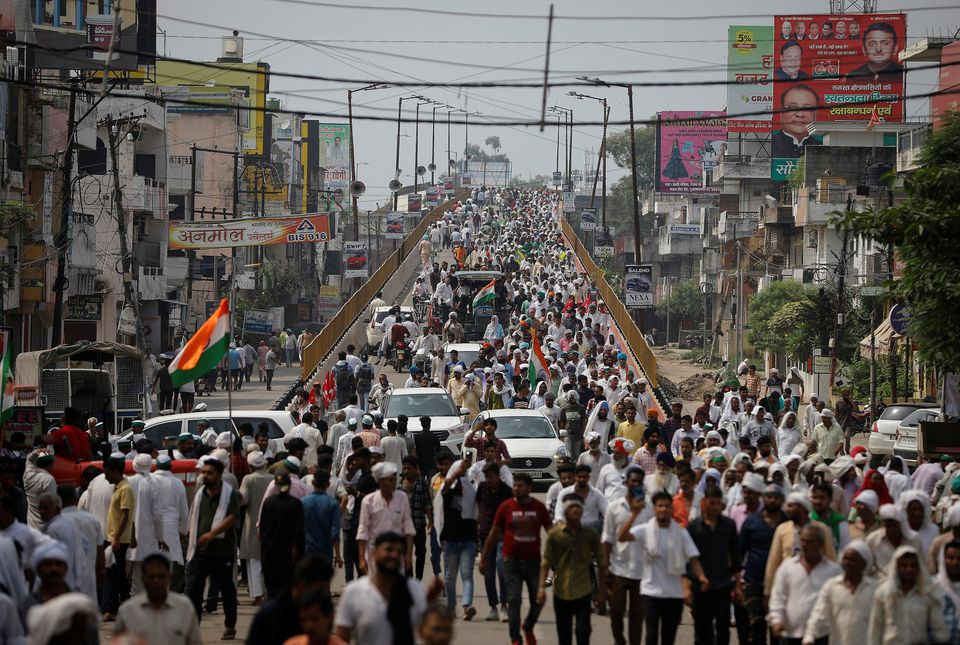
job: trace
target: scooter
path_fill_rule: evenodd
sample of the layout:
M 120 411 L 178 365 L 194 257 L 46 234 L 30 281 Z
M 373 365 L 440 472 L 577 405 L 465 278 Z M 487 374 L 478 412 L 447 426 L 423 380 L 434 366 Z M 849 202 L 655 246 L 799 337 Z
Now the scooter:
M 410 353 L 408 343 L 404 341 L 398 341 L 394 347 L 394 364 L 396 371 L 401 373 L 406 371 L 409 369 L 410 359 Z

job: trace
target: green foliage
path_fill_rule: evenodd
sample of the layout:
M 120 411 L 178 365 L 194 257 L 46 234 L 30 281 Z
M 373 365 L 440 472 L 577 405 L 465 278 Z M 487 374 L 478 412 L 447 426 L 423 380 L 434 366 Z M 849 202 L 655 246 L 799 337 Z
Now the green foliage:
M 804 186 L 805 168 L 805 157 L 800 157 L 796 165 L 788 178 L 788 184 L 794 191 Z
M 669 308 L 671 318 L 678 320 L 692 319 L 697 322 L 703 318 L 703 297 L 695 280 L 675 284 L 671 288 L 668 295 L 664 297 L 656 307 L 656 315 L 665 317 Z
M 651 125 L 635 128 L 635 137 L 637 161 L 637 177 L 638 191 L 647 190 L 653 188 L 655 183 L 656 161 L 656 127 Z M 630 168 L 632 164 L 630 150 L 630 130 L 628 128 L 620 132 L 608 133 L 606 144 L 607 150 L 621 168 Z M 626 179 L 629 186 L 630 180 L 629 175 Z
M 625 175 L 615 182 L 609 189 L 607 220 L 608 225 L 614 227 L 617 234 L 632 234 L 634 230 L 634 212 L 631 176 Z M 655 215 L 651 214 L 641 214 L 640 229 L 641 237 L 647 237 L 652 233 Z
M 495 153 L 499 153 L 501 146 L 501 142 L 499 136 L 493 135 L 486 138 L 484 142 L 486 145 L 493 149 Z
M 527 188 L 540 188 L 546 185 L 551 185 L 552 178 L 541 174 L 539 174 L 529 179 L 525 179 L 519 176 L 513 176 L 510 185 L 514 187 Z
M 27 224 L 36 217 L 36 212 L 32 206 L 23 202 L 17 201 L 7 201 L 0 203 L 0 236 L 7 236 L 11 233 L 25 231 Z
M 262 310 L 285 305 L 292 296 L 300 292 L 301 281 L 294 271 L 277 261 L 267 263 L 260 269 L 262 288 L 248 298 L 238 298 L 236 304 L 236 318 L 242 321 L 245 310 L 249 308 Z
M 951 111 L 938 131 L 931 133 L 920 157 L 923 167 L 906 180 L 907 200 L 891 208 L 841 214 L 836 219 L 837 226 L 895 249 L 904 265 L 902 278 L 888 285 L 894 301 L 910 304 L 911 316 L 908 333 L 917 345 L 920 361 L 940 371 L 960 371 L 960 346 L 953 332 L 956 312 L 960 310 L 960 256 L 955 249 L 960 236 L 960 114 Z
M 805 295 L 805 289 L 801 283 L 791 280 L 786 280 L 773 283 L 751 297 L 749 304 L 749 319 L 747 339 L 759 351 L 771 351 L 776 352 L 781 349 L 782 338 L 779 331 L 772 328 L 771 322 L 773 318 L 785 304 L 804 301 Z
M 465 155 L 469 154 L 471 158 L 470 163 L 481 161 L 497 161 L 502 162 L 509 161 L 509 157 L 505 154 L 501 153 L 493 154 L 491 155 L 481 148 L 478 144 L 468 143 L 465 149 Z M 494 149 L 499 151 L 499 147 Z

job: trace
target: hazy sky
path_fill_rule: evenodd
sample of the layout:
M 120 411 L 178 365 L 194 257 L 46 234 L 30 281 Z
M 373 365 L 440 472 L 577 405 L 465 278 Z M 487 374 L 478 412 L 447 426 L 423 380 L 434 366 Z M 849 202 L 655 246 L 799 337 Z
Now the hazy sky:
M 269 61 L 273 70 L 353 79 L 427 81 L 542 81 L 547 20 L 448 16 L 431 14 L 432 9 L 510 14 L 546 14 L 550 3 L 537 0 L 486 0 L 472 3 L 416 0 L 400 3 L 395 0 L 339 0 L 344 4 L 418 8 L 418 12 L 374 11 L 310 6 L 311 0 L 160 0 L 158 25 L 167 32 L 166 49 L 170 56 L 213 61 L 219 54 L 219 37 L 237 28 L 245 37 L 245 59 Z M 829 1 L 739 0 L 735 2 L 683 0 L 675 5 L 622 0 L 554 1 L 559 16 L 643 16 L 642 6 L 660 16 L 677 16 L 682 20 L 555 20 L 551 56 L 551 81 L 571 80 L 580 73 L 613 81 L 721 80 L 725 78 L 726 36 L 729 24 L 772 24 L 773 13 L 827 13 Z M 556 127 L 483 126 L 485 120 L 539 120 L 541 89 L 493 89 L 391 88 L 354 94 L 355 139 L 359 178 L 368 185 L 362 206 L 370 208 L 387 197 L 386 183 L 393 177 L 396 123 L 356 121 L 360 115 L 396 116 L 398 97 L 418 93 L 439 102 L 481 113 L 470 117 L 470 142 L 482 145 L 485 138 L 497 134 L 518 175 L 549 174 L 555 165 Z M 345 123 L 347 84 L 272 77 L 271 95 L 284 99 L 288 110 L 339 113 Z M 726 87 L 635 88 L 635 117 L 641 120 L 661 110 L 722 109 L 726 103 Z M 897 3 L 879 0 L 878 12 L 908 11 L 908 43 L 931 34 L 952 34 L 960 23 L 960 9 L 918 9 L 949 4 L 943 0 L 925 0 Z M 575 120 L 598 121 L 602 118 L 601 104 L 565 95 L 571 89 L 610 99 L 611 121 L 627 120 L 626 90 L 598 88 L 551 88 L 547 102 L 575 109 Z M 601 127 L 577 127 L 574 136 L 574 168 L 583 168 L 585 150 L 599 148 Z M 401 159 L 405 184 L 412 183 L 414 124 L 403 124 Z M 932 70 L 907 74 L 907 95 L 934 91 L 937 74 Z M 420 124 L 420 164 L 430 161 L 430 124 Z M 445 110 L 442 124 L 437 125 L 437 164 L 442 168 L 446 145 Z M 908 103 L 908 118 L 927 115 L 927 100 Z M 452 127 L 453 150 L 462 152 L 464 134 L 462 124 Z M 404 102 L 404 113 L 412 118 L 415 101 Z M 622 175 L 610 160 L 610 182 Z M 700 14 L 756 17 L 697 18 Z M 429 116 L 428 108 L 421 108 L 421 117 Z M 681 68 L 687 72 L 662 72 Z

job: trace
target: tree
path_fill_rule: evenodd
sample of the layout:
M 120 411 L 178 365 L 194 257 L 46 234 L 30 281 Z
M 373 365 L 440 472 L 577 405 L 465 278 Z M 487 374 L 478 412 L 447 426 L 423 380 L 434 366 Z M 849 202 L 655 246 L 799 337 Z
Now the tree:
M 499 153 L 501 146 L 501 142 L 499 136 L 493 135 L 485 138 L 485 144 L 494 150 L 495 153 Z
M 656 307 L 656 315 L 666 317 L 668 308 L 672 319 L 680 321 L 687 319 L 698 320 L 703 319 L 703 297 L 695 280 L 674 284 L 669 291 L 668 296 L 664 297 Z
M 757 349 L 761 351 L 782 352 L 783 348 L 782 327 L 775 327 L 772 323 L 775 315 L 786 305 L 790 303 L 799 303 L 806 300 L 806 293 L 803 285 L 799 282 L 792 280 L 774 282 L 751 298 L 749 304 L 749 330 L 747 336 L 748 341 Z M 780 320 L 781 324 L 786 321 Z
M 638 191 L 654 188 L 657 163 L 656 158 L 656 126 L 651 125 L 635 128 L 635 135 L 637 162 L 637 185 Z M 609 153 L 614 159 L 618 166 L 629 169 L 632 163 L 630 151 L 630 129 L 625 130 L 607 135 L 606 147 Z M 630 180 L 628 175 L 627 180 L 629 186 Z
M 465 155 L 470 155 L 470 162 L 483 161 L 495 161 L 502 162 L 509 161 L 509 157 L 505 154 L 500 153 L 492 155 L 481 149 L 479 145 L 471 143 L 468 143 L 465 148 Z
M 550 185 L 552 178 L 541 174 L 539 174 L 529 179 L 525 179 L 519 176 L 512 177 L 510 185 L 515 187 L 524 188 L 541 188 L 546 185 Z
M 956 312 L 960 311 L 960 256 L 956 252 L 956 242 L 960 237 L 960 112 L 951 112 L 943 121 L 941 127 L 929 136 L 919 158 L 922 167 L 905 180 L 907 200 L 891 208 L 837 214 L 837 227 L 893 248 L 904 265 L 901 279 L 887 283 L 894 301 L 908 304 L 910 308 L 909 337 L 916 343 L 921 361 L 940 372 L 960 370 L 960 346 L 953 332 Z
M 610 187 L 607 206 L 607 226 L 613 226 L 617 234 L 627 233 L 632 235 L 634 213 L 632 185 L 630 176 L 626 175 L 620 178 Z M 640 231 L 642 237 L 652 233 L 655 216 L 654 214 L 641 214 Z

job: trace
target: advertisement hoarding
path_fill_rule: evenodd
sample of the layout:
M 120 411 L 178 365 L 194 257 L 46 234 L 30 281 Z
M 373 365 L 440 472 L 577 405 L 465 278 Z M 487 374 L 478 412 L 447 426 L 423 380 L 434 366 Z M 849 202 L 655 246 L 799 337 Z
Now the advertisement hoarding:
M 368 268 L 369 262 L 368 251 L 366 242 L 344 242 L 343 254 L 344 262 L 344 278 L 365 278 L 368 274 Z
M 782 179 L 789 164 L 783 161 L 800 157 L 806 144 L 811 142 L 806 128 L 810 123 L 836 121 L 875 121 L 899 122 L 903 120 L 904 78 L 898 55 L 905 45 L 906 14 L 840 15 L 781 15 L 774 18 L 774 106 L 777 111 L 773 120 L 772 150 L 774 179 Z
M 726 113 L 722 111 L 670 111 L 658 113 L 657 138 L 657 154 L 656 191 L 669 194 L 690 194 L 719 193 L 719 186 L 703 188 L 703 172 L 713 169 L 718 161 L 722 145 L 726 143 L 727 133 Z
M 320 322 L 325 322 L 330 320 L 336 315 L 340 308 L 341 304 L 339 287 L 328 285 L 321 285 L 318 289 L 318 293 L 316 303 L 317 312 Z
M 385 239 L 403 239 L 405 235 L 404 230 L 404 213 L 399 211 L 389 211 L 385 213 Z
M 274 328 L 272 322 L 271 315 L 269 310 L 256 310 L 248 309 L 244 311 L 243 331 L 247 333 L 270 334 Z
M 563 207 L 563 212 L 568 214 L 575 212 L 575 196 L 574 192 L 570 191 L 565 191 L 562 193 Z
M 595 228 L 594 243 L 594 257 L 601 258 L 613 257 L 614 253 L 614 229 L 611 227 L 603 227 L 599 225 Z
M 772 26 L 754 26 L 732 25 L 728 27 L 728 45 L 727 62 L 728 70 L 727 103 L 728 131 L 733 132 L 770 132 L 772 125 L 773 91 L 772 75 L 773 71 L 773 42 L 774 32 Z M 756 114 L 761 111 L 768 114 Z
M 407 213 L 417 213 L 421 212 L 422 208 L 422 196 L 418 193 L 412 193 L 407 195 Z
M 446 176 L 441 179 L 443 187 L 443 191 L 444 195 L 449 196 L 454 194 L 455 190 L 455 183 L 453 177 Z
M 440 202 L 440 187 L 437 185 L 431 185 L 426 188 L 425 204 L 430 208 L 434 208 L 438 206 Z
M 552 174 L 552 183 L 554 187 L 560 187 L 562 182 L 562 171 L 554 171 Z
M 175 221 L 169 223 L 169 249 L 210 249 L 295 243 L 307 243 L 326 242 L 331 239 L 331 217 L 329 213 L 297 216 L 251 218 L 216 221 Z
M 349 186 L 352 181 L 349 158 L 349 124 L 337 124 L 321 123 L 318 128 L 319 136 L 319 166 L 324 169 L 324 188 L 332 191 L 340 189 L 345 193 L 349 193 Z
M 596 229 L 597 217 L 597 208 L 583 207 L 581 210 L 580 229 L 584 231 L 591 231 Z
M 624 286 L 624 303 L 627 308 L 650 308 L 654 306 L 654 292 L 652 276 L 652 265 L 647 264 L 643 265 L 625 265 Z

